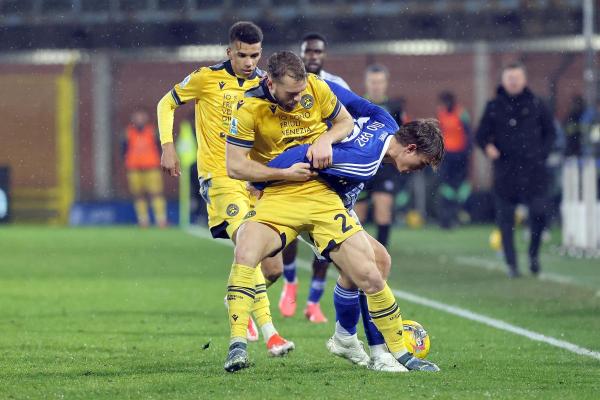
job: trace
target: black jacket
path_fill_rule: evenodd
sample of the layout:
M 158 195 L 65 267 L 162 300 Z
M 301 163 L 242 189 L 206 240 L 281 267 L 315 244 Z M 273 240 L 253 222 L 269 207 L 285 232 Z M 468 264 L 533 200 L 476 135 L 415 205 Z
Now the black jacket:
M 497 91 L 497 96 L 488 102 L 477 131 L 476 141 L 483 150 L 488 143 L 494 144 L 500 152 L 500 158 L 494 161 L 494 189 L 498 195 L 510 199 L 521 200 L 545 194 L 548 183 L 548 175 L 545 162 L 552 148 L 556 135 L 552 117 L 541 99 L 537 98 L 527 87 L 520 95 L 512 97 L 500 86 Z

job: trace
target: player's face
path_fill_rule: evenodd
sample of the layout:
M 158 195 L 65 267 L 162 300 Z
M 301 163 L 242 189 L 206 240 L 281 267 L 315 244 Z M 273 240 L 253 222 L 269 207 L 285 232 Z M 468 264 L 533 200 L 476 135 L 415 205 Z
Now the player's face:
M 323 67 L 325 57 L 326 59 L 325 43 L 320 40 L 316 39 L 314 40 L 309 40 L 302 43 L 301 48 L 301 52 L 300 54 L 305 66 L 306 71 L 312 73 L 319 74 Z
M 302 92 L 306 89 L 307 83 L 305 79 L 297 81 L 291 77 L 286 75 L 280 81 L 268 79 L 267 83 L 272 95 L 276 99 L 279 106 L 284 110 L 290 112 L 295 108 L 300 101 Z
M 238 41 L 234 41 L 227 50 L 227 54 L 232 66 L 234 73 L 239 76 L 248 77 L 254 72 L 260 59 L 262 50 L 261 43 L 249 44 Z
M 386 96 L 388 85 L 388 80 L 385 72 L 370 72 L 366 74 L 365 81 L 366 93 L 369 98 L 376 101 L 382 101 Z
M 526 86 L 527 82 L 525 71 L 521 68 L 514 68 L 505 70 L 502 74 L 502 86 L 510 96 L 516 96 L 522 93 Z
M 396 168 L 400 172 L 407 173 L 415 171 L 420 170 L 429 165 L 429 160 L 424 154 L 417 152 L 417 148 L 415 144 L 410 144 L 404 147 L 393 159 L 393 162 Z

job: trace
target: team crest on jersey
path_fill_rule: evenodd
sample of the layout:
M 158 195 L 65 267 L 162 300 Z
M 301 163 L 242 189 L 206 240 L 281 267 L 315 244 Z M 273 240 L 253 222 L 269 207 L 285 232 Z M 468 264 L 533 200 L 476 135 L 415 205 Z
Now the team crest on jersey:
M 256 215 L 256 211 L 255 210 L 252 210 L 248 211 L 244 217 L 244 219 L 248 219 Z
M 236 216 L 239 212 L 239 206 L 236 206 L 238 205 L 231 203 L 233 204 L 229 204 L 226 209 L 226 212 L 228 216 L 232 217 Z
M 236 118 L 232 118 L 231 120 L 230 129 L 230 134 L 235 135 L 237 135 L 238 131 L 238 122 Z
M 303 95 L 300 102 L 303 108 L 308 109 L 312 108 L 312 107 L 314 104 L 314 100 L 313 96 L 309 94 L 304 94 L 306 95 Z
M 189 82 L 191 78 L 191 75 L 188 75 L 179 84 L 180 88 L 184 88 Z
M 237 104 L 237 108 L 238 110 L 243 106 L 244 102 L 244 100 L 239 100 Z
M 274 114 L 277 108 L 277 106 L 276 105 L 272 105 L 269 107 L 272 113 Z
M 225 82 L 221 81 L 218 83 L 220 89 L 223 90 L 224 86 L 225 86 Z

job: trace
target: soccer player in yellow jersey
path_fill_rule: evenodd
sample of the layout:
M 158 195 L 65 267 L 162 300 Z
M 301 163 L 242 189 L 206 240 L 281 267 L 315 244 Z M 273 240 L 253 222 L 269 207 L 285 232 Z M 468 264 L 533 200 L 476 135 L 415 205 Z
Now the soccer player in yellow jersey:
M 301 232 L 308 232 L 321 254 L 334 262 L 341 269 L 341 277 L 362 289 L 367 295 L 369 313 L 395 359 L 409 370 L 439 370 L 435 364 L 418 359 L 407 351 L 402 336 L 402 319 L 393 294 L 377 268 L 373 249 L 366 234 L 345 208 L 339 196 L 321 180 L 312 176 L 308 163 L 296 163 L 298 170 L 306 170 L 305 183 L 284 182 L 267 187 L 254 209 L 246 215 L 247 220 L 238 230 L 234 260 L 229 280 L 228 293 L 231 333 L 231 343 L 224 370 L 232 372 L 249 366 L 245 335 L 245 328 L 253 301 L 255 267 L 266 257 L 278 252 Z M 264 165 L 288 148 L 300 144 L 311 144 L 306 156 L 314 168 L 321 169 L 332 164 L 332 144 L 342 140 L 354 129 L 353 120 L 324 81 L 314 74 L 306 73 L 301 59 L 292 52 L 282 51 L 269 56 L 266 79 L 240 99 L 235 107 L 227 142 L 227 173 L 233 178 L 250 181 L 288 180 L 284 173 Z M 331 121 L 329 130 L 325 120 Z
M 244 182 L 227 177 L 225 162 L 225 138 L 230 124 L 232 108 L 243 95 L 246 90 L 257 85 L 263 73 L 256 67 L 261 55 L 262 31 L 254 23 L 241 21 L 230 27 L 229 35 L 228 60 L 215 66 L 199 68 L 189 75 L 162 98 L 157 107 L 160 135 L 163 152 L 161 162 L 162 168 L 172 176 L 179 176 L 180 172 L 179 162 L 173 143 L 173 122 L 175 109 L 188 101 L 195 101 L 195 117 L 198 146 L 198 173 L 201 184 L 201 192 L 206 201 L 210 230 L 214 238 L 229 238 L 235 242 L 237 231 L 245 216 L 251 209 L 251 200 Z M 277 333 L 272 322 L 264 277 L 260 268 L 256 268 L 252 283 L 253 313 L 261 330 L 269 352 L 272 356 L 281 356 L 294 349 L 294 343 L 283 338 Z M 281 258 L 268 258 L 263 261 L 264 268 L 278 270 L 282 269 Z

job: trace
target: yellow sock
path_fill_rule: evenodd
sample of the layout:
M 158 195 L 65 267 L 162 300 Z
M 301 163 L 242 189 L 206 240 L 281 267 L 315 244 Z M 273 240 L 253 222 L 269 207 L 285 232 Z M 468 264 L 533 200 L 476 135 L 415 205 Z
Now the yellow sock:
M 139 224 L 144 225 L 148 224 L 149 220 L 148 211 L 148 207 L 147 202 L 144 198 L 139 198 L 134 201 L 134 207 L 136 214 L 137 219 Z
M 403 333 L 402 318 L 399 309 L 392 292 L 387 283 L 382 291 L 372 294 L 367 294 L 368 309 L 373 322 L 382 334 L 389 349 L 392 354 L 400 353 L 401 354 L 407 351 L 403 340 L 402 331 Z
M 239 264 L 233 264 L 228 282 L 227 293 L 227 299 L 231 338 L 237 341 L 246 341 L 246 333 L 250 312 L 254 302 L 256 292 L 255 287 L 256 273 L 254 268 Z
M 270 303 L 269 299 L 267 295 L 265 279 L 263 275 L 259 264 L 256 269 L 256 278 L 255 285 L 256 295 L 254 299 L 254 304 L 252 310 L 254 316 L 259 327 L 261 327 L 268 323 L 272 322 L 272 319 L 270 311 Z
M 154 196 L 152 199 L 152 206 L 154 214 L 156 221 L 159 225 L 164 225 L 166 222 L 166 202 L 163 196 Z

